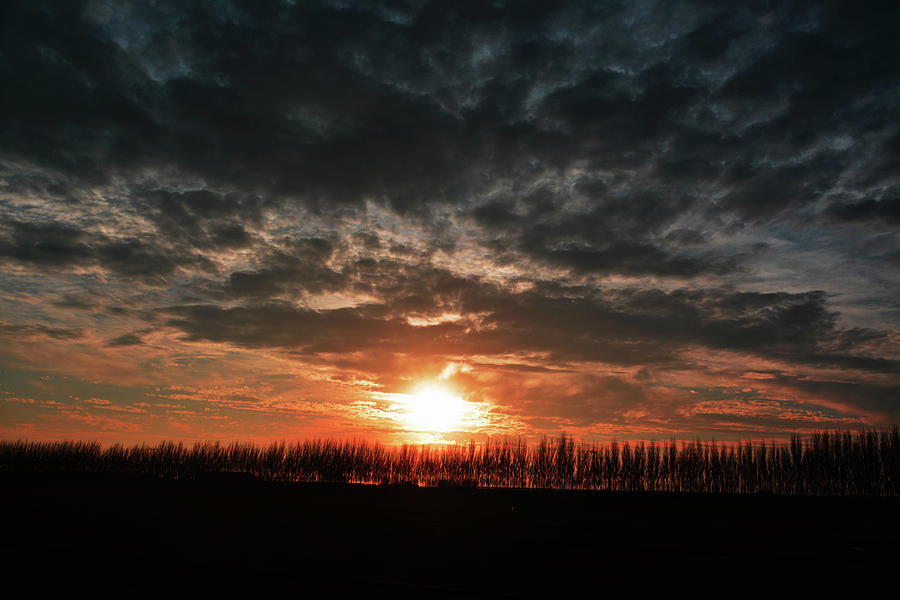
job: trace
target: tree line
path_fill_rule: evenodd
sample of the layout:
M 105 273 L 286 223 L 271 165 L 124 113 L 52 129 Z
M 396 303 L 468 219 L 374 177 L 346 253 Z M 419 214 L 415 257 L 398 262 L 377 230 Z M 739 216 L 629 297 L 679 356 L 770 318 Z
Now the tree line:
M 201 442 L 189 446 L 178 442 L 164 442 L 156 445 L 108 446 L 86 441 L 0 441 L 0 472 L 112 473 L 183 479 L 194 479 L 235 474 L 264 481 L 371 483 L 394 485 L 445 486 L 760 494 L 900 496 L 900 435 L 896 426 L 883 430 L 818 432 L 806 437 L 795 435 L 785 444 L 746 441 L 730 443 L 696 441 L 579 443 L 565 434 L 533 444 L 520 440 L 489 440 L 484 443 L 436 447 L 404 445 L 396 448 L 361 440 L 314 439 L 290 444 L 283 442 L 262 446 L 246 443 Z

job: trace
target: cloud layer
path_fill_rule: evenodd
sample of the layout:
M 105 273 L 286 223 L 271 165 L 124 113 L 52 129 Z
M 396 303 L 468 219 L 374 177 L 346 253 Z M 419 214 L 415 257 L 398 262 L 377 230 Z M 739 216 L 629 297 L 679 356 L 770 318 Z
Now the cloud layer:
M 899 9 L 891 3 L 749 3 L 737 9 L 707 2 L 495 3 L 473 2 L 262 3 L 230 1 L 203 5 L 7 2 L 0 65 L 4 89 L 0 122 L 0 241 L 4 398 L 21 399 L 0 423 L 4 434 L 270 437 L 349 432 L 385 437 L 395 430 L 380 399 L 447 372 L 446 382 L 495 417 L 479 432 L 536 435 L 568 430 L 584 436 L 765 433 L 896 422 L 900 416 L 898 366 L 900 91 Z M 108 403 L 82 403 L 107 384 Z

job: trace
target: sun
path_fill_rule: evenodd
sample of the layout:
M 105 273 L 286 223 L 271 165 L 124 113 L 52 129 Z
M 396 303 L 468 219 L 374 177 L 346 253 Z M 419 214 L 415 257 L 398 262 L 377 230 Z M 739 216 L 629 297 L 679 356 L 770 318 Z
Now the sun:
M 414 430 L 436 432 L 448 432 L 460 429 L 467 412 L 467 403 L 460 397 L 449 390 L 435 383 L 424 383 L 416 387 L 413 393 L 406 396 L 406 412 L 404 416 L 407 426 Z

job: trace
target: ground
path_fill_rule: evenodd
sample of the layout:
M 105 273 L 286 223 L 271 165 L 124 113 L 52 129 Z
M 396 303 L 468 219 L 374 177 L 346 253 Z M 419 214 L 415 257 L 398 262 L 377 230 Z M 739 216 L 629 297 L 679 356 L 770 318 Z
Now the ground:
M 880 582 L 893 582 L 900 557 L 900 498 L 829 498 L 402 487 L 329 484 L 278 484 L 228 478 L 205 481 L 62 475 L 2 476 L 3 533 L 0 543 L 7 590 L 19 587 L 35 597 L 69 595 L 77 591 L 121 597 L 268 597 L 285 594 L 313 597 L 557 597 L 596 597 L 612 590 L 661 591 L 683 589 L 700 596 L 739 591 L 855 585 L 857 592 Z

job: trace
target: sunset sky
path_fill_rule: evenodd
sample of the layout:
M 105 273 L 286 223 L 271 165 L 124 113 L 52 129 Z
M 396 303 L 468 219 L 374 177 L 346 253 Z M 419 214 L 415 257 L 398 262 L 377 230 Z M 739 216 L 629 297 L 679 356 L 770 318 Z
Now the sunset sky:
M 782 437 L 794 432 L 900 423 L 900 4 L 785 2 L 633 2 L 75 2 L 12 0 L 0 5 L 0 437 L 138 442 L 164 440 L 296 440 L 325 435 L 399 443 L 568 434 L 584 440 Z

